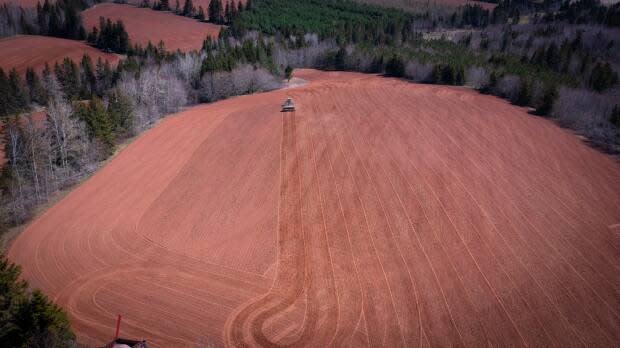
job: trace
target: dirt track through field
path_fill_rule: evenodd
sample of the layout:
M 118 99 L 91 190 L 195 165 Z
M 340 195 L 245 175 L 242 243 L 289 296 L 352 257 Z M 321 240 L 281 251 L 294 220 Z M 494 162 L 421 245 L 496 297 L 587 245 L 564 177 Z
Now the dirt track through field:
M 613 346 L 620 338 L 620 164 L 589 147 L 567 131 L 496 98 L 460 88 L 411 84 L 403 81 L 353 73 L 327 73 L 303 70 L 296 75 L 311 82 L 303 87 L 237 98 L 194 108 L 167 119 L 132 143 L 102 170 L 31 224 L 13 245 L 8 256 L 23 265 L 25 277 L 51 295 L 68 311 L 81 340 L 99 344 L 111 337 L 116 313 L 124 314 L 123 336 L 148 339 L 154 347 L 194 345 L 200 343 L 241 347 L 268 346 L 391 346 Z M 297 112 L 281 114 L 277 108 L 287 95 L 295 97 Z

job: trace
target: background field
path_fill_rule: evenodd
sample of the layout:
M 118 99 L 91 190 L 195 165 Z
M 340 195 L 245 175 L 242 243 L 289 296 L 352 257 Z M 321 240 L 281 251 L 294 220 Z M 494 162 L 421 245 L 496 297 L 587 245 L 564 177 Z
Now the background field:
M 19 6 L 21 6 L 25 8 L 35 8 L 37 4 L 39 1 L 42 5 L 44 1 L 45 0 L 0 0 L 0 4 L 10 3 L 15 4 Z M 50 0 L 51 3 L 54 0 Z
M 138 43 L 144 47 L 150 41 L 156 46 L 161 39 L 165 44 L 166 49 L 172 51 L 179 49 L 183 51 L 200 49 L 207 36 L 218 37 L 220 26 L 209 23 L 202 23 L 190 18 L 180 16 L 167 12 L 154 11 L 151 9 L 119 4 L 106 3 L 96 5 L 82 13 L 86 30 L 90 32 L 93 26 L 99 26 L 99 18 L 102 16 L 113 21 L 122 20 L 132 44 Z
M 20 73 L 25 73 L 26 69 L 30 67 L 40 73 L 43 69 L 46 62 L 53 68 L 56 62 L 61 62 L 66 57 L 70 58 L 75 62 L 79 63 L 84 54 L 88 54 L 95 64 L 98 58 L 106 59 L 114 66 L 120 59 L 117 55 L 103 52 L 84 43 L 79 41 L 43 36 L 19 35 L 0 39 L 0 67 L 6 72 L 14 68 Z
M 207 10 L 210 3 L 210 0 L 192 0 L 192 3 L 194 7 L 198 10 L 199 6 L 202 6 L 206 14 Z M 137 6 L 141 5 L 142 1 L 138 0 L 128 0 L 127 3 L 137 5 Z M 170 5 L 171 10 L 175 10 L 176 4 L 176 0 L 171 0 L 173 1 L 169 1 L 169 7 Z M 185 3 L 185 0 L 178 0 L 179 2 L 179 8 L 182 10 Z M 238 4 L 238 0 L 233 0 L 233 2 L 236 6 Z M 222 0 L 223 5 L 225 6 L 228 1 L 226 0 L 227 1 Z M 245 1 L 241 2 L 245 3 Z
M 545 119 L 534 117 L 502 100 L 457 87 L 417 85 L 398 80 L 351 73 L 327 73 L 304 70 L 297 76 L 312 82 L 304 87 L 236 98 L 196 107 L 167 119 L 126 148 L 102 170 L 35 221 L 14 242 L 8 256 L 23 266 L 25 278 L 51 295 L 68 311 L 74 326 L 83 341 L 98 344 L 112 336 L 116 313 L 124 314 L 123 336 L 147 338 L 154 347 L 207 343 L 236 345 L 279 344 L 326 346 L 470 346 L 524 344 L 535 346 L 569 345 L 611 346 L 620 339 L 619 292 L 620 241 L 611 228 L 620 221 L 620 167 L 616 161 L 584 145 L 578 138 Z M 298 112 L 281 115 L 278 106 L 288 94 L 296 98 Z

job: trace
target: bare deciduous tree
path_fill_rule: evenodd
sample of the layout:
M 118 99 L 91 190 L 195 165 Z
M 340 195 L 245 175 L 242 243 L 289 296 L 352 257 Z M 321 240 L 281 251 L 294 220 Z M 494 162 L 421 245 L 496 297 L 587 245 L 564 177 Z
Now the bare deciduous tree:
M 583 89 L 577 89 L 563 88 L 559 91 L 557 100 L 555 101 L 551 115 L 564 127 L 572 128 L 598 146 L 614 152 L 620 151 L 620 129 L 610 122 L 610 117 L 614 106 L 617 101 L 618 96 L 613 94 L 601 94 Z
M 487 85 L 489 81 L 489 75 L 485 68 L 481 67 L 472 67 L 467 70 L 466 75 L 466 85 L 467 85 L 473 88 L 479 89 Z
M 121 90 L 133 101 L 135 114 L 133 132 L 135 134 L 147 128 L 164 115 L 178 111 L 182 107 L 188 104 L 188 94 L 185 85 L 182 80 L 178 78 L 173 69 L 170 65 L 166 64 L 160 67 L 152 66 L 145 68 L 137 78 L 134 74 L 124 74 L 118 84 L 118 88 Z
M 433 65 L 431 64 L 426 64 L 413 60 L 407 63 L 405 67 L 405 77 L 417 82 L 428 82 L 432 79 Z
M 514 75 L 506 75 L 499 80 L 497 87 L 497 92 L 502 96 L 508 99 L 512 102 L 516 101 L 518 97 L 519 90 L 521 85 L 521 80 L 518 76 Z
M 231 96 L 271 90 L 278 88 L 282 85 L 274 76 L 264 69 L 245 64 L 237 67 L 230 72 L 223 71 L 219 72 L 205 74 L 201 80 L 200 99 L 211 102 L 227 98 Z

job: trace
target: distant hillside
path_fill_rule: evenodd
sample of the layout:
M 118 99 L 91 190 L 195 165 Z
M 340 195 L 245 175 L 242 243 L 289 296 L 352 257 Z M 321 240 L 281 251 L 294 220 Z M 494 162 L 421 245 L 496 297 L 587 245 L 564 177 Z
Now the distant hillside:
M 27 8 L 32 8 L 36 7 L 37 3 L 42 2 L 43 4 L 44 0 L 0 0 L 0 5 L 2 4 L 6 4 L 10 3 Z M 55 1 L 51 0 L 50 2 L 54 2 Z
M 132 44 L 147 45 L 149 41 L 156 45 L 161 39 L 165 44 L 166 48 L 173 51 L 179 49 L 183 50 L 200 49 L 204 39 L 208 36 L 218 36 L 221 27 L 210 23 L 202 23 L 192 19 L 175 15 L 171 13 L 156 11 L 146 8 L 140 8 L 129 5 L 107 3 L 97 5 L 83 12 L 84 25 L 89 32 L 94 26 L 98 26 L 100 17 L 108 18 L 113 21 L 121 20 L 128 32 Z
M 119 61 L 119 57 L 113 54 L 103 52 L 80 41 L 33 35 L 19 35 L 6 38 L 0 39 L 0 67 L 7 72 L 14 68 L 20 73 L 24 73 L 28 67 L 33 67 L 38 72 L 42 71 L 46 62 L 53 68 L 55 62 L 61 62 L 66 57 L 70 58 L 74 61 L 80 61 L 83 55 L 87 54 L 96 62 L 99 57 L 115 65 Z
M 409 11 L 423 10 L 432 7 L 440 7 L 453 8 L 467 4 L 477 4 L 486 9 L 491 9 L 496 6 L 494 3 L 482 1 L 458 0 L 387 0 L 353 0 L 358 2 L 390 7 L 398 8 Z

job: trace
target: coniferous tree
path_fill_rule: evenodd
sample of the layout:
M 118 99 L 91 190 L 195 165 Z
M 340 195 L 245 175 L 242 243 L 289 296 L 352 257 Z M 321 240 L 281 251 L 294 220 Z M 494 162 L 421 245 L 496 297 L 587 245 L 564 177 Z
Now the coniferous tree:
M 231 8 L 230 1 L 227 1 L 225 6 L 224 15 L 225 21 L 226 23 L 230 23 L 232 21 Z
M 375 57 L 372 62 L 370 67 L 369 72 L 374 73 L 379 73 L 383 72 L 384 68 L 384 59 L 383 55 L 378 55 L 380 56 Z
M 78 98 L 80 95 L 80 82 L 79 69 L 77 65 L 69 58 L 65 58 L 61 64 L 56 63 L 54 69 L 55 74 L 57 79 L 61 86 L 66 96 L 70 98 Z
M 598 92 L 601 92 L 615 85 L 618 81 L 618 76 L 609 63 L 601 63 L 599 62 L 593 67 L 589 83 L 591 88 Z
M 438 83 L 450 85 L 455 85 L 457 76 L 457 71 L 453 67 L 448 64 L 437 64 L 434 68 L 432 74 L 435 83 Z
M 210 5 L 209 3 L 208 11 L 209 21 L 214 23 L 221 24 L 222 24 L 223 20 L 222 19 L 223 15 L 222 10 L 222 5 L 221 0 L 211 0 Z
M 93 96 L 87 104 L 78 104 L 76 113 L 85 123 L 87 127 L 90 138 L 98 141 L 102 144 L 103 151 L 107 156 L 112 154 L 114 146 L 114 136 L 112 123 L 102 100 L 98 96 Z
M 85 37 L 83 33 L 83 29 L 80 18 L 76 9 L 72 6 L 66 6 L 64 12 L 64 30 L 63 37 L 74 39 L 83 40 Z
M 496 88 L 498 81 L 497 73 L 494 71 L 492 71 L 489 78 L 489 82 L 484 86 L 480 89 L 480 92 L 484 94 L 488 94 L 492 93 L 495 88 Z
M 4 116 L 9 114 L 10 112 L 9 102 L 10 98 L 10 88 L 8 78 L 3 69 L 0 66 L 0 116 Z
M 223 0 L 215 0 L 218 4 L 218 17 L 217 19 L 219 24 L 223 24 L 226 22 L 225 15 L 225 7 L 222 1 Z
M 112 124 L 114 133 L 122 137 L 128 136 L 132 127 L 133 119 L 133 113 L 131 100 L 117 89 L 116 89 L 109 95 L 107 112 Z
M 619 105 L 615 105 L 612 111 L 612 114 L 610 118 L 610 122 L 616 126 L 616 127 L 620 128 L 620 103 Z
M 196 17 L 196 19 L 200 20 L 201 21 L 205 21 L 205 14 L 203 9 L 202 6 L 199 6 L 198 13 Z
M 192 16 L 194 7 L 192 1 L 193 0 L 185 0 L 185 1 L 182 13 L 183 16 Z
M 108 61 L 104 61 L 100 58 L 98 58 L 95 75 L 96 76 L 97 94 L 101 95 L 103 91 L 111 87 L 113 79 L 113 74 L 112 70 Z
M 208 21 L 211 22 L 215 22 L 215 9 L 216 5 L 214 0 L 211 0 L 209 3 L 207 10 L 208 17 Z
M 235 4 L 234 1 L 231 0 L 230 3 L 230 10 L 231 20 L 228 22 L 233 22 L 231 21 L 238 17 L 238 8 Z
M 555 86 L 551 85 L 546 88 L 544 93 L 540 104 L 537 108 L 535 114 L 542 116 L 546 116 L 550 114 L 553 107 L 554 102 L 557 97 L 557 91 Z
M 119 43 L 117 52 L 123 54 L 127 53 L 129 49 L 130 45 L 130 42 L 128 34 L 125 29 L 122 21 L 118 20 L 116 24 L 116 34 L 118 38 Z
M 10 99 L 9 104 L 13 112 L 17 112 L 25 110 L 28 106 L 29 102 L 28 94 L 22 80 L 20 76 L 14 68 L 9 73 L 9 77 Z
M 26 70 L 26 83 L 28 87 L 30 100 L 36 102 L 41 105 L 45 105 L 47 100 L 47 94 L 41 83 L 39 77 L 36 73 L 31 67 Z
M 559 51 L 555 43 L 552 42 L 548 47 L 545 53 L 545 65 L 551 69 L 558 69 L 556 68 L 560 66 L 560 58 Z
M 462 86 L 465 82 L 465 76 L 463 68 L 459 67 L 455 67 L 454 69 L 453 67 L 454 76 L 454 80 L 453 84 L 458 86 Z
M 61 36 L 62 31 L 61 26 L 60 19 L 60 15 L 57 10 L 55 6 L 54 6 L 49 13 L 48 26 L 45 31 L 46 34 L 52 36 Z
M 30 103 L 30 98 L 27 86 L 25 85 L 20 76 L 15 69 L 11 69 L 8 75 L 0 68 L 0 116 L 18 113 L 27 109 Z
M 400 77 L 404 76 L 404 74 L 405 68 L 404 63 L 401 58 L 396 55 L 392 55 L 394 56 L 386 63 L 385 71 L 387 76 Z
M 334 63 L 334 68 L 337 70 L 345 70 L 345 64 L 346 54 L 347 54 L 345 49 L 341 47 L 337 52 L 335 56 Z
M 52 76 L 52 72 L 48 63 L 46 62 L 42 71 L 42 76 L 43 80 L 45 80 Z
M 37 26 L 38 26 L 40 30 L 39 34 L 43 34 L 43 29 L 45 26 L 45 19 L 43 15 L 43 7 L 46 3 L 49 7 L 49 3 L 48 0 L 44 0 L 44 5 L 41 5 L 41 2 L 37 2 L 36 9 L 35 7 L 36 13 L 36 18 Z
M 100 17 L 99 31 L 94 27 L 88 37 L 88 41 L 92 43 L 93 41 L 95 46 L 103 50 L 116 53 L 125 54 L 129 52 L 131 46 L 128 34 L 125 29 L 122 21 L 118 20 L 114 24 L 109 18 L 107 19 Z
M 292 77 L 293 69 L 290 65 L 288 65 L 285 70 L 285 78 L 289 81 L 290 81 Z
M 515 104 L 522 106 L 526 106 L 530 104 L 531 100 L 531 89 L 530 82 L 526 79 L 522 79 L 519 89 L 519 90 Z
M 34 346 L 57 347 L 68 347 L 73 345 L 75 336 L 71 330 L 67 315 L 40 291 L 29 289 L 28 283 L 21 279 L 21 268 L 8 260 L 4 255 L 0 255 L 0 287 L 2 296 L 0 296 L 0 325 L 2 325 L 1 340 L 4 347 L 30 347 Z M 19 121 L 13 120 L 14 127 L 18 128 Z
M 80 95 L 82 99 L 88 99 L 94 93 L 96 93 L 96 77 L 94 73 L 94 69 L 91 58 L 85 54 L 82 59 L 80 65 L 81 69 L 80 76 L 80 84 L 81 86 Z
M 92 45 L 96 45 L 98 36 L 99 35 L 98 30 L 96 27 L 93 27 L 91 32 L 88 34 L 87 38 L 87 42 Z
M 51 3 L 46 0 L 43 4 L 36 6 L 36 21 L 38 30 L 35 34 L 35 28 L 30 26 L 27 22 L 22 12 L 23 30 L 26 33 L 52 36 L 65 38 L 82 40 L 86 38 L 86 35 L 79 12 L 85 8 L 86 4 L 82 1 L 67 1 L 61 0 Z

